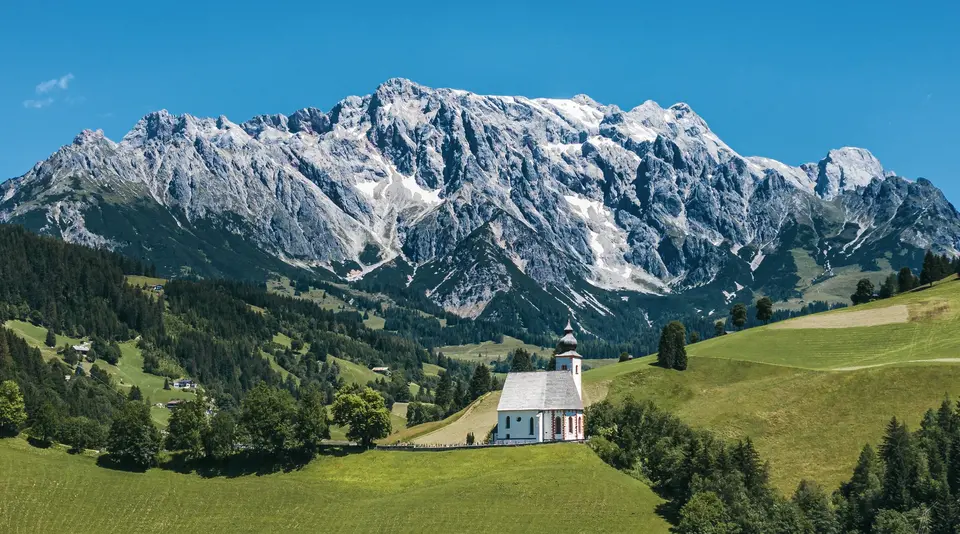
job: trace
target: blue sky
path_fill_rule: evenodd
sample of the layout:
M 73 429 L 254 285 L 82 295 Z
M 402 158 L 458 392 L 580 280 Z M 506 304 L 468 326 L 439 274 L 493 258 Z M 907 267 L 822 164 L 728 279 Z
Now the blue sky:
M 0 180 L 22 174 L 85 128 L 102 129 L 117 140 L 145 113 L 160 108 L 203 116 L 225 115 L 238 122 L 260 113 L 288 113 L 308 105 L 328 109 L 348 94 L 367 94 L 388 77 L 401 76 L 433 87 L 454 87 L 482 93 L 556 97 L 585 93 L 599 101 L 630 108 L 650 98 L 665 106 L 682 100 L 690 104 L 726 142 L 743 155 L 762 155 L 793 164 L 819 160 L 829 149 L 847 145 L 869 148 L 886 167 L 908 177 L 928 177 L 954 201 L 960 200 L 960 36 L 960 2 L 845 2 L 701 2 L 461 2 L 279 2 L 178 2 L 57 2 L 6 0 L 0 12 Z

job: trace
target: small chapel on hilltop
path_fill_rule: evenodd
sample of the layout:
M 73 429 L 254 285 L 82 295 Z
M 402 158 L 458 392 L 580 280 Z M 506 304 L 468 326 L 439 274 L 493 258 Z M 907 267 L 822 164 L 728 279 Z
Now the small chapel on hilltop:
M 577 351 L 577 342 L 569 320 L 556 347 L 556 370 L 541 372 L 512 372 L 507 375 L 498 406 L 498 422 L 495 430 L 494 444 L 509 444 L 556 441 L 579 441 L 584 439 L 584 410 L 581 381 L 582 369 L 582 357 Z

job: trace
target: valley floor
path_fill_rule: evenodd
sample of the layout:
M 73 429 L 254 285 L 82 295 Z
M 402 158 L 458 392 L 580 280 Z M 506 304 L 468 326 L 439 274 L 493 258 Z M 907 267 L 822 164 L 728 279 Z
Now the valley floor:
M 58 449 L 38 449 L 17 438 L 0 441 L 0 532 L 305 532 L 442 532 L 491 530 L 499 532 L 668 532 L 668 524 L 654 512 L 662 501 L 644 484 L 603 464 L 588 447 L 573 444 L 441 452 L 370 452 L 319 457 L 301 470 L 287 473 L 208 478 L 158 469 L 136 474 L 96 466 L 92 457 L 70 455 Z

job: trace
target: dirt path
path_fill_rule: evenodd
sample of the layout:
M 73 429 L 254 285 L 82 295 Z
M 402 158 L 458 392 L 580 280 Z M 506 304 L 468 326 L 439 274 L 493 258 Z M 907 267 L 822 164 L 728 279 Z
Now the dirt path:
M 473 403 L 461 417 L 449 425 L 414 439 L 413 442 L 419 444 L 454 444 L 465 443 L 467 433 L 473 432 L 478 441 L 485 439 L 490 430 L 497 424 L 497 407 L 500 397 L 500 392 L 496 391 L 486 395 L 477 402 Z
M 775 323 L 769 327 L 772 329 L 829 329 L 842 328 L 865 327 L 908 322 L 909 318 L 908 306 L 900 304 L 883 308 L 839 313 L 817 314 L 786 321 Z
M 840 368 L 830 369 L 832 371 L 854 371 L 864 369 L 908 363 L 960 363 L 960 358 L 938 358 L 934 359 L 926 359 L 910 360 L 882 363 L 858 366 L 844 367 Z

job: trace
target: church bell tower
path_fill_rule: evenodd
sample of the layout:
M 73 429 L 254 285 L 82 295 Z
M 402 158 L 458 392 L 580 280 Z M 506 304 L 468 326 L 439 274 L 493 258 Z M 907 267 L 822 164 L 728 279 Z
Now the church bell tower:
M 582 366 L 582 357 L 577 351 L 577 341 L 573 333 L 573 329 L 569 320 L 564 330 L 564 334 L 560 339 L 556 347 L 556 370 L 569 372 L 572 374 L 577 391 L 582 400 L 582 388 L 581 384 Z

